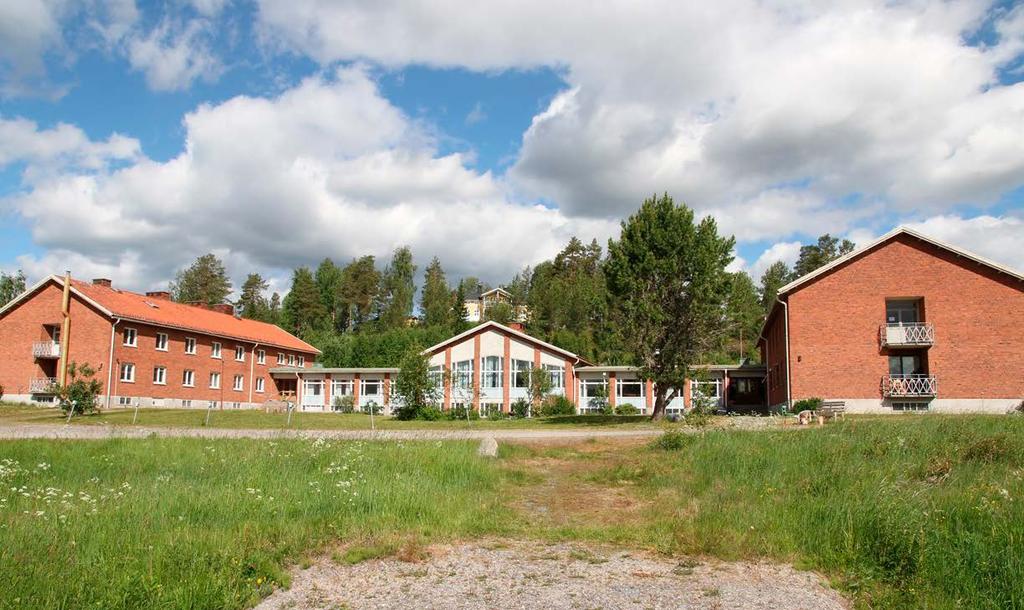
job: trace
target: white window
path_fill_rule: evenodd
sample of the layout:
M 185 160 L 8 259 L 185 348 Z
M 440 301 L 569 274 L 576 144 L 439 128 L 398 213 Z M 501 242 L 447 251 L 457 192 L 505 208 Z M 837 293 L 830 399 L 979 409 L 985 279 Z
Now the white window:
M 332 397 L 340 397 L 352 395 L 354 385 L 353 380 L 347 379 L 334 379 L 332 382 L 331 391 Z
M 210 382 L 209 387 L 213 389 L 220 389 L 220 373 L 215 372 L 210 374 Z
M 608 379 L 600 378 L 598 379 L 589 379 L 581 380 L 580 385 L 580 405 L 579 409 L 581 413 L 598 412 L 607 403 L 608 391 Z
M 528 388 L 530 384 L 530 379 L 532 366 L 531 362 L 524 360 L 514 360 L 512 371 L 512 387 L 517 388 Z
M 690 380 L 691 403 L 691 407 L 694 400 L 704 400 L 708 403 L 704 406 L 711 407 L 715 407 L 719 406 L 722 396 L 722 380 L 716 379 L 707 381 Z
M 244 346 L 235 346 L 235 361 L 244 361 L 245 353 Z
M 645 395 L 645 383 L 640 380 L 617 380 L 616 387 L 616 391 L 617 397 L 626 398 L 643 398 Z
M 297 366 L 300 367 L 304 367 L 305 363 L 305 361 L 304 356 L 301 355 L 297 357 Z
M 126 396 L 118 396 L 118 404 L 121 406 L 128 406 L 132 405 L 132 397 Z
M 213 342 L 211 345 L 211 357 L 217 359 L 221 358 L 221 343 L 217 342 Z
M 182 385 L 186 387 L 194 387 L 194 383 L 195 379 L 194 371 L 190 370 L 184 370 L 182 377 Z
M 929 411 L 929 402 L 906 401 L 908 402 L 892 402 L 891 404 L 893 411 L 906 412 Z
M 192 400 L 188 399 L 183 399 L 181 402 L 183 408 L 191 408 L 192 406 Z
M 217 401 L 208 401 L 208 406 L 211 410 L 212 409 L 217 407 Z
M 263 377 L 260 377 L 255 379 L 255 391 L 258 393 L 263 393 L 264 391 L 265 381 Z
M 193 355 L 196 354 L 196 338 L 186 337 L 185 342 L 185 353 Z
M 277 365 L 281 365 L 285 364 L 286 360 L 285 354 L 283 353 L 278 353 L 277 356 Z
M 444 376 L 443 367 L 440 365 L 430 367 L 429 372 L 429 377 L 437 391 L 440 392 L 444 390 Z
M 488 356 L 483 358 L 482 375 L 482 388 L 494 389 L 503 387 L 503 381 L 502 377 L 503 365 L 502 358 L 498 356 Z
M 472 388 L 474 386 L 473 381 L 473 360 L 464 360 L 455 363 L 454 379 L 457 386 L 464 389 Z
M 362 380 L 361 385 L 361 396 L 378 396 L 382 394 L 382 382 L 378 379 L 368 379 L 366 380 Z
M 257 360 L 257 364 L 264 365 L 266 361 L 266 354 L 265 350 L 259 349 L 261 350 L 257 350 L 256 354 Z
M 123 345 L 133 347 L 137 347 L 137 332 L 135 328 L 131 328 L 125 327 L 123 333 Z
M 166 377 L 167 371 L 165 367 L 159 366 L 153 369 L 153 383 L 156 385 L 166 385 Z
M 168 335 L 165 333 L 157 333 L 156 340 L 155 349 L 161 351 L 168 351 Z
M 130 363 L 122 363 L 120 370 L 120 381 L 130 383 L 134 383 L 135 379 L 135 368 L 134 364 Z
M 243 388 L 244 380 L 242 375 L 235 375 L 233 382 L 233 391 L 241 391 Z
M 234 403 L 230 403 L 230 408 L 236 409 L 240 409 L 241 407 L 241 403 L 239 402 L 232 402 Z
M 288 365 L 290 366 L 294 366 L 295 364 L 295 355 L 293 354 L 289 354 L 288 357 Z
M 564 367 L 556 365 L 544 365 L 543 367 L 548 373 L 550 377 L 552 389 L 560 389 L 564 388 L 565 382 L 565 371 Z

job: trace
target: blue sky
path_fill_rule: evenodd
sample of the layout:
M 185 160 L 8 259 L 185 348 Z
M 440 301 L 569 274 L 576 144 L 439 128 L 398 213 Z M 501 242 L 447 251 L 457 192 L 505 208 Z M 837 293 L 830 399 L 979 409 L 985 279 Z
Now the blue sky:
M 901 222 L 1014 266 L 1024 266 L 1024 9 L 1009 2 L 902 5 L 868 1 L 798 10 L 751 1 L 710 8 L 684 3 L 613 3 L 601 8 L 526 2 L 483 8 L 453 1 L 444 11 L 413 1 L 384 6 L 310 0 L 181 0 L 165 4 L 115 0 L 74 4 L 28 0 L 0 9 L 0 122 L 0 270 L 24 269 L 32 277 L 69 268 L 77 275 L 104 274 L 133 289 L 161 286 L 194 257 L 211 250 L 224 258 L 236 279 L 258 270 L 283 289 L 291 268 L 330 256 L 342 261 L 368 252 L 385 260 L 393 248 L 408 243 L 421 265 L 437 254 L 453 277 L 472 274 L 500 283 L 521 267 L 552 256 L 572 235 L 604 241 L 650 193 L 667 192 L 717 221 L 738 240 L 736 267 L 757 276 L 773 260 L 792 262 L 800 245 L 827 231 L 863 243 Z M 644 31 L 644 38 L 622 36 L 623 31 Z

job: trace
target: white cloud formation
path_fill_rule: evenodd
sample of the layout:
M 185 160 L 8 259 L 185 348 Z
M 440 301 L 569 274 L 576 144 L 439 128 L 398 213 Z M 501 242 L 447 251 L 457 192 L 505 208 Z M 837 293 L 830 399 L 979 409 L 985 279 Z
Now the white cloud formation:
M 798 258 L 800 249 L 803 244 L 798 241 L 793 241 L 789 242 L 778 242 L 765 249 L 757 259 L 747 270 L 755 282 L 759 282 L 761 277 L 768 268 L 773 264 L 777 262 L 782 262 L 792 268 Z
M 0 115 L 0 168 L 15 162 L 26 162 L 35 172 L 44 167 L 66 169 L 70 166 L 85 169 L 101 169 L 114 160 L 130 160 L 141 154 L 138 140 L 114 133 L 106 141 L 93 141 L 78 127 L 61 122 L 51 129 L 40 129 L 35 122 L 21 118 L 5 119 Z
M 743 240 L 846 231 L 874 216 L 914 213 L 933 216 L 961 203 L 984 207 L 1024 181 L 1024 84 L 1003 85 L 997 75 L 1024 50 L 1024 11 L 994 8 L 986 1 L 939 3 L 921 1 L 849 0 L 834 2 L 729 0 L 709 4 L 667 1 L 591 3 L 518 0 L 483 4 L 459 1 L 368 3 L 309 0 L 260 0 L 259 16 L 265 40 L 325 62 L 361 58 L 392 66 L 419 64 L 486 70 L 548 66 L 564 69 L 569 87 L 534 119 L 508 178 L 522 196 L 554 200 L 568 216 L 621 217 L 652 192 L 668 191 L 702 211 L 712 212 Z M 990 19 L 997 39 L 971 47 L 964 41 Z
M 1011 215 L 997 216 L 984 215 L 971 218 L 966 218 L 956 215 L 940 215 L 920 221 L 905 223 L 908 227 L 930 236 L 957 246 L 1010 267 L 1024 274 L 1024 217 Z
M 25 172 L 25 191 L 5 201 L 32 229 L 34 242 L 49 250 L 41 257 L 23 256 L 18 261 L 34 276 L 70 267 L 76 274 L 111 274 L 128 286 L 143 288 L 161 284 L 200 253 L 220 250 L 237 278 L 256 269 L 280 281 L 294 265 L 315 264 L 326 255 L 340 262 L 368 253 L 387 258 L 396 246 L 410 244 L 421 265 L 437 253 L 451 275 L 475 274 L 492 281 L 505 280 L 521 265 L 551 257 L 574 234 L 605 239 L 618 227 L 608 220 L 571 220 L 557 210 L 509 202 L 502 183 L 491 175 L 467 169 L 460 154 L 439 155 L 428 132 L 384 99 L 364 69 L 355 67 L 307 80 L 275 98 L 237 97 L 216 105 L 202 105 L 185 117 L 186 149 L 167 163 L 122 155 L 137 149 L 63 135 L 70 127 L 37 132 L 37 147 L 12 147 L 7 156 L 30 164 L 61 158 L 71 150 L 116 151 L 91 154 L 97 159 L 122 159 L 96 170 L 66 164 L 61 172 Z
M 182 25 L 166 19 L 149 32 L 133 34 L 126 42 L 127 54 L 130 65 L 135 69 L 143 72 L 150 88 L 159 91 L 173 91 L 186 89 L 197 79 L 214 80 L 220 73 L 223 67 L 210 49 L 209 40 L 212 24 L 202 20 L 192 20 Z

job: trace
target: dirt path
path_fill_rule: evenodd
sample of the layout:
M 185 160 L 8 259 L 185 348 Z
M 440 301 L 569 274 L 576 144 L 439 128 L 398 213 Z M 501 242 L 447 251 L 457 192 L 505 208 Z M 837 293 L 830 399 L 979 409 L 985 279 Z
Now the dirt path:
M 660 435 L 662 431 L 657 429 L 621 430 L 556 429 L 546 430 L 529 429 L 487 430 L 310 430 L 248 429 L 169 427 L 136 427 L 97 425 L 22 424 L 18 425 L 0 425 L 0 439 L 30 439 L 37 438 L 70 439 L 144 438 L 149 437 L 247 438 L 260 439 L 301 438 L 312 439 L 316 438 L 370 440 L 478 440 L 491 437 L 499 441 L 584 441 L 590 439 L 621 438 L 645 438 Z
M 649 608 L 842 609 L 850 606 L 839 594 L 827 587 L 815 573 L 797 571 L 789 566 L 763 563 L 668 559 L 643 553 L 594 546 L 506 541 L 432 547 L 426 560 L 409 562 L 393 558 L 369 560 L 355 565 L 341 565 L 326 558 L 294 574 L 291 589 L 277 591 L 257 606 L 257 610 L 276 610 L 310 608 L 427 608 L 462 609 L 489 608 L 575 608 L 588 609 Z

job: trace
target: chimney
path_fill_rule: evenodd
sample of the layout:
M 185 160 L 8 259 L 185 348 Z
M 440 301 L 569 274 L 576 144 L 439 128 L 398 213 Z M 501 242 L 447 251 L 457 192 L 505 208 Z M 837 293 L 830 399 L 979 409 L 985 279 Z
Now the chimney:
M 524 332 L 524 327 L 522 323 L 518 322 L 509 322 L 508 327 L 512 329 L 520 332 Z
M 229 303 L 222 303 L 210 306 L 210 309 L 217 312 L 229 315 L 234 315 L 234 306 Z
M 171 296 L 170 292 L 166 291 L 152 291 L 144 293 L 146 296 L 151 298 L 170 301 L 171 300 Z
M 92 280 L 92 284 L 98 286 L 103 286 L 108 288 L 112 288 L 112 280 L 105 278 L 96 278 Z

